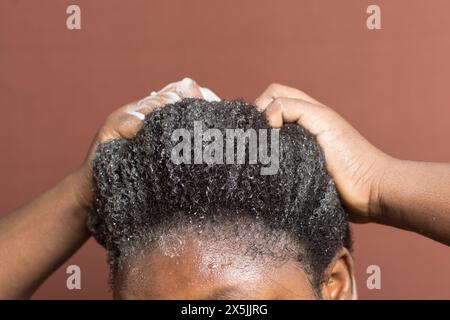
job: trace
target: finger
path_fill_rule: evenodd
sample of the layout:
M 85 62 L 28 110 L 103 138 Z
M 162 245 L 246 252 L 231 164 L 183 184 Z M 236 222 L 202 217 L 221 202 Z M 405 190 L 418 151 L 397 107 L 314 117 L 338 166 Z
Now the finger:
M 265 109 L 266 116 L 270 126 L 274 128 L 281 128 L 283 125 L 282 107 L 280 104 L 272 103 Z
M 184 78 L 183 80 L 177 83 L 177 86 L 175 90 L 181 97 L 190 98 L 203 98 L 203 96 L 200 90 L 200 86 L 193 80 L 189 78 Z
M 209 89 L 205 87 L 200 87 L 200 91 L 204 99 L 210 102 L 213 101 L 221 101 L 221 100 L 214 92 Z
M 133 115 L 123 111 L 122 108 L 115 112 L 110 115 L 106 120 L 104 125 L 100 132 L 99 138 L 99 142 L 103 142 L 114 139 L 120 139 L 122 138 L 129 139 L 135 136 L 138 131 L 142 128 L 143 122 L 139 117 Z
M 103 127 L 100 141 L 102 142 L 113 139 L 118 139 L 123 138 L 128 139 L 133 138 L 143 125 L 143 121 L 148 113 L 153 111 L 156 107 L 165 105 L 168 99 L 161 95 L 153 96 L 150 102 L 150 98 L 147 101 L 143 102 L 145 98 L 139 101 L 128 104 L 120 108 L 114 112 L 107 118 Z
M 154 95 L 158 93 L 159 91 L 159 93 L 167 91 L 171 91 L 175 90 L 176 84 L 179 82 L 177 81 L 178 82 L 173 82 L 168 84 L 161 89 L 157 92 L 153 92 L 149 95 Z
M 170 91 L 177 93 L 180 97 L 185 98 L 203 98 L 203 96 L 201 92 L 200 87 L 195 81 L 189 78 L 184 78 L 183 80 L 169 84 L 158 92 L 158 93 L 162 93 Z
M 257 100 L 258 104 L 263 108 L 267 106 L 273 99 L 283 97 L 298 99 L 304 100 L 312 103 L 322 105 L 321 103 L 304 92 L 300 90 L 286 86 L 278 84 L 271 84 L 261 95 Z
M 156 94 L 165 92 L 170 91 L 176 91 L 177 89 L 180 85 L 180 83 L 184 81 L 185 84 L 192 85 L 192 86 L 199 85 L 193 79 L 186 77 L 184 79 L 170 83 L 165 86 L 157 92 L 152 92 L 152 94 Z
M 145 119 L 145 115 L 141 112 L 137 111 L 129 110 L 127 112 L 128 114 L 137 118 L 142 121 Z
M 133 138 L 136 134 L 142 127 L 143 125 L 143 121 L 129 114 L 123 113 L 125 114 L 120 115 L 114 128 L 117 133 L 120 137 L 120 138 L 129 139 Z
M 200 87 L 195 81 L 189 78 L 186 78 L 180 81 L 171 83 L 167 85 L 157 93 L 152 91 L 151 95 L 155 95 L 159 93 L 168 92 L 172 91 L 177 93 L 183 98 L 202 98 L 208 101 L 219 101 L 221 100 L 213 91 L 208 88 L 204 87 Z
M 284 98 L 276 98 L 268 105 L 265 112 L 268 121 L 271 126 L 275 128 L 280 128 L 285 123 L 298 123 L 314 134 L 317 134 L 320 130 L 317 125 L 318 121 L 314 121 L 325 109 L 325 107 L 300 99 Z
M 186 78 L 181 81 L 169 84 L 158 92 L 153 92 L 148 96 L 142 99 L 137 102 L 131 103 L 121 108 L 112 114 L 107 121 L 107 127 L 111 128 L 110 132 L 116 132 L 120 137 L 127 138 L 133 137 L 142 126 L 142 122 L 145 118 L 146 115 L 152 112 L 157 108 L 171 103 L 175 103 L 179 101 L 184 97 L 203 98 L 208 99 L 211 101 L 220 101 L 220 98 L 207 88 L 201 88 L 196 82 L 188 78 Z
M 272 84 L 254 101 L 259 111 L 263 111 L 274 99 L 282 97 L 299 99 L 315 104 L 324 105 L 304 92 L 300 90 L 278 84 Z
M 167 92 L 155 94 L 156 95 L 151 95 L 142 99 L 136 103 L 128 106 L 127 111 L 131 114 L 136 115 L 136 112 L 144 115 L 144 116 L 155 110 L 157 107 L 161 107 L 167 104 L 172 104 L 177 102 L 181 100 L 181 97 L 176 93 L 172 91 L 167 91 Z
M 106 141 L 106 140 L 122 138 L 128 139 L 133 137 L 142 128 L 144 117 L 158 107 L 161 107 L 167 104 L 176 102 L 181 100 L 181 97 L 176 93 L 172 91 L 167 91 L 162 93 L 153 93 L 137 102 L 130 103 L 115 111 L 106 119 L 105 124 L 102 130 L 101 141 Z

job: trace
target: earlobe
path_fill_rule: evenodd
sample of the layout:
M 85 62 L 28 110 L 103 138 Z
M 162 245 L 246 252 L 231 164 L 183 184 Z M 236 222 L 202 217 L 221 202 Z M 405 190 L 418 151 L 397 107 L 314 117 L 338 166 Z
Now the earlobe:
M 354 278 L 353 260 L 351 255 L 348 250 L 344 248 L 345 249 L 340 250 L 329 266 L 326 271 L 325 278 L 322 288 L 322 298 L 329 300 L 350 300 L 356 298 L 356 288 Z

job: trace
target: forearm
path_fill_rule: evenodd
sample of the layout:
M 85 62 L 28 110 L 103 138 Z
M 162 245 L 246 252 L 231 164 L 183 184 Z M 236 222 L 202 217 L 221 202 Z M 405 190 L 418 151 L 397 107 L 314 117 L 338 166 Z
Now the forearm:
M 378 188 L 377 204 L 374 208 L 376 222 L 416 232 L 450 246 L 450 164 L 394 160 L 393 164 L 383 175 Z
M 0 299 L 18 299 L 29 298 L 41 283 L 85 242 L 89 236 L 86 227 L 86 210 L 80 202 L 77 186 L 79 179 L 76 173 L 67 177 L 52 189 L 41 195 L 25 206 L 6 216 L 0 220 Z

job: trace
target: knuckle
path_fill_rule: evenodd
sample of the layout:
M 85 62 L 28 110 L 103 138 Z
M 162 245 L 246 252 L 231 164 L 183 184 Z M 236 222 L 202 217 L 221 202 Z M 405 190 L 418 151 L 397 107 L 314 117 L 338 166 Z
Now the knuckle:
M 268 87 L 267 91 L 272 92 L 277 92 L 282 85 L 278 83 L 271 83 Z
M 142 121 L 139 120 L 139 119 L 134 116 L 130 114 L 125 113 L 121 113 L 119 117 L 118 118 L 116 126 L 119 127 L 130 127 L 135 126 Z
M 271 104 L 267 107 L 266 112 L 266 113 L 270 115 L 275 114 L 282 111 L 282 106 L 277 99 L 274 99 Z

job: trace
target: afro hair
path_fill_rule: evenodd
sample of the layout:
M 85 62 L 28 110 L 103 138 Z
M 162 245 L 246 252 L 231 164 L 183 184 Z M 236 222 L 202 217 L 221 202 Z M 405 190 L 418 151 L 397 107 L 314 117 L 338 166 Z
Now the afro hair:
M 316 285 L 323 281 L 322 274 L 341 247 L 351 248 L 351 240 L 347 217 L 331 177 L 327 174 L 323 155 L 314 137 L 300 125 L 286 124 L 279 131 L 279 171 L 272 175 L 263 175 L 259 172 L 263 164 L 175 164 L 171 159 L 171 151 L 178 142 L 172 139 L 173 130 L 184 128 L 192 131 L 195 121 L 202 121 L 204 128 L 218 129 L 225 135 L 227 129 L 271 129 L 264 114 L 257 111 L 256 107 L 239 100 L 233 101 L 207 102 L 201 99 L 185 99 L 179 102 L 159 108 L 146 116 L 143 127 L 134 138 L 127 140 L 113 140 L 99 146 L 93 165 L 93 178 L 94 200 L 88 218 L 88 227 L 98 242 L 107 248 L 113 276 L 119 261 L 125 257 L 130 248 L 151 246 L 165 230 L 192 226 L 189 230 L 207 232 L 210 228 L 216 234 L 221 232 L 231 239 L 240 239 L 237 235 L 241 218 L 264 226 L 265 232 L 247 228 L 245 233 L 259 233 L 252 236 L 264 247 L 269 247 L 278 240 L 276 235 L 288 234 L 290 241 L 301 248 L 296 257 L 310 270 L 312 280 Z M 280 255 L 279 249 L 258 251 L 265 255 Z M 224 225 L 235 225 L 234 229 Z

